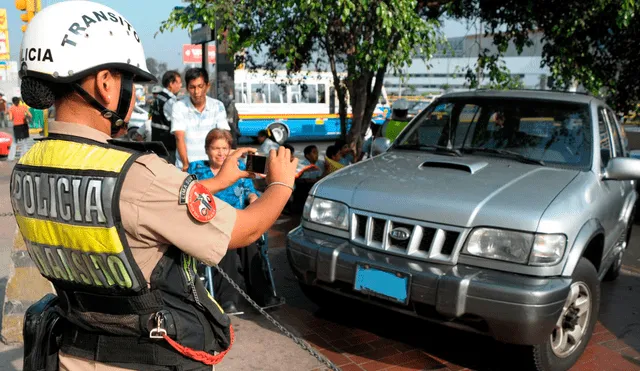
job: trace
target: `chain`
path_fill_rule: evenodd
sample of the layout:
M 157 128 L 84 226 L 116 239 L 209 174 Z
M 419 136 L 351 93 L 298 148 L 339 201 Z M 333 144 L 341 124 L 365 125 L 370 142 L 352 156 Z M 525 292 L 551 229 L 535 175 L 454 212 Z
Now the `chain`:
M 328 366 L 331 370 L 338 371 L 342 371 L 338 367 L 325 357 L 314 350 L 309 344 L 295 336 L 262 308 L 247 294 L 220 268 L 216 265 L 212 265 L 250 304 L 264 316 L 283 333 L 301 347 L 312 355 L 320 362 Z
M 8 212 L 4 213 L 0 213 L 0 218 L 3 217 L 15 216 L 14 215 L 14 213 L 12 212 Z

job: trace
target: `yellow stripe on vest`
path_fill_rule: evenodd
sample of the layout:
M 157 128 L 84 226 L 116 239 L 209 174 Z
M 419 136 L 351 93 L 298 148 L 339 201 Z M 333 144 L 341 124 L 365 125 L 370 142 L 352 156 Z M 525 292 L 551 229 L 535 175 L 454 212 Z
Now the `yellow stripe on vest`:
M 48 140 L 36 143 L 19 161 L 19 164 L 34 166 L 76 170 L 93 170 L 115 172 L 120 172 L 123 166 L 132 154 L 115 149 L 99 147 L 95 145 L 66 141 L 54 140 Z M 83 159 L 81 162 L 77 159 Z
M 63 246 L 75 250 L 86 252 L 113 254 L 120 254 L 124 249 L 117 231 L 115 227 L 107 228 L 103 227 L 81 226 L 72 225 L 49 221 L 30 218 L 19 215 L 16 215 L 16 221 L 25 239 L 34 243 L 52 246 Z

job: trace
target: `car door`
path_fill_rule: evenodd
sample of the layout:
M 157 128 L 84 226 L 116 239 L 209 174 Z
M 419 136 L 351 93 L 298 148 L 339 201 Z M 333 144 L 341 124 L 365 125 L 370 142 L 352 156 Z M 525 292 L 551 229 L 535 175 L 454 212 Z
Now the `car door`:
M 605 250 L 603 256 L 607 256 L 624 231 L 626 226 L 623 219 L 628 193 L 627 189 L 629 181 L 607 180 L 601 180 L 601 199 L 599 203 L 599 209 L 600 220 L 605 230 Z M 619 141 L 620 137 L 616 131 L 615 121 L 612 126 L 606 107 L 598 107 L 598 121 L 600 136 L 601 169 L 603 173 L 610 159 L 616 157 L 623 157 L 625 154 L 624 148 Z
M 627 138 L 621 126 L 614 113 L 611 109 L 607 109 L 607 116 L 612 130 L 615 147 L 621 149 L 617 152 L 616 150 L 617 156 L 629 157 L 630 155 Z M 624 194 L 624 207 L 621 214 L 620 219 L 621 224 L 625 227 L 628 225 L 628 220 L 631 215 L 631 210 L 636 201 L 635 192 L 636 181 L 631 180 L 621 181 Z

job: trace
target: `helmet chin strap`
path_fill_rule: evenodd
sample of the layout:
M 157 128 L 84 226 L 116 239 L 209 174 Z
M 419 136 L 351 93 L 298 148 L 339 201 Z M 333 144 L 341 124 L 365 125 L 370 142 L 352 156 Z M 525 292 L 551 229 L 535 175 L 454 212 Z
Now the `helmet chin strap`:
M 111 136 L 116 135 L 124 126 L 125 128 L 128 123 L 124 121 L 128 113 L 131 101 L 133 89 L 133 75 L 124 72 L 121 76 L 121 85 L 118 106 L 115 112 L 106 108 L 93 97 L 77 83 L 73 83 L 72 85 L 75 91 L 89 104 L 101 113 L 102 116 L 111 122 Z

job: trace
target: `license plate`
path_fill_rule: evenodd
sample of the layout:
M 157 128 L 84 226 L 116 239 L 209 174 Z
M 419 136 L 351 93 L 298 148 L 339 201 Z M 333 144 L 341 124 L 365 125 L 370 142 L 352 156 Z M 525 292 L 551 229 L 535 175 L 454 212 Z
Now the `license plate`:
M 408 291 L 410 275 L 404 273 L 391 271 L 374 267 L 357 265 L 354 286 L 354 290 L 403 304 L 408 304 Z

